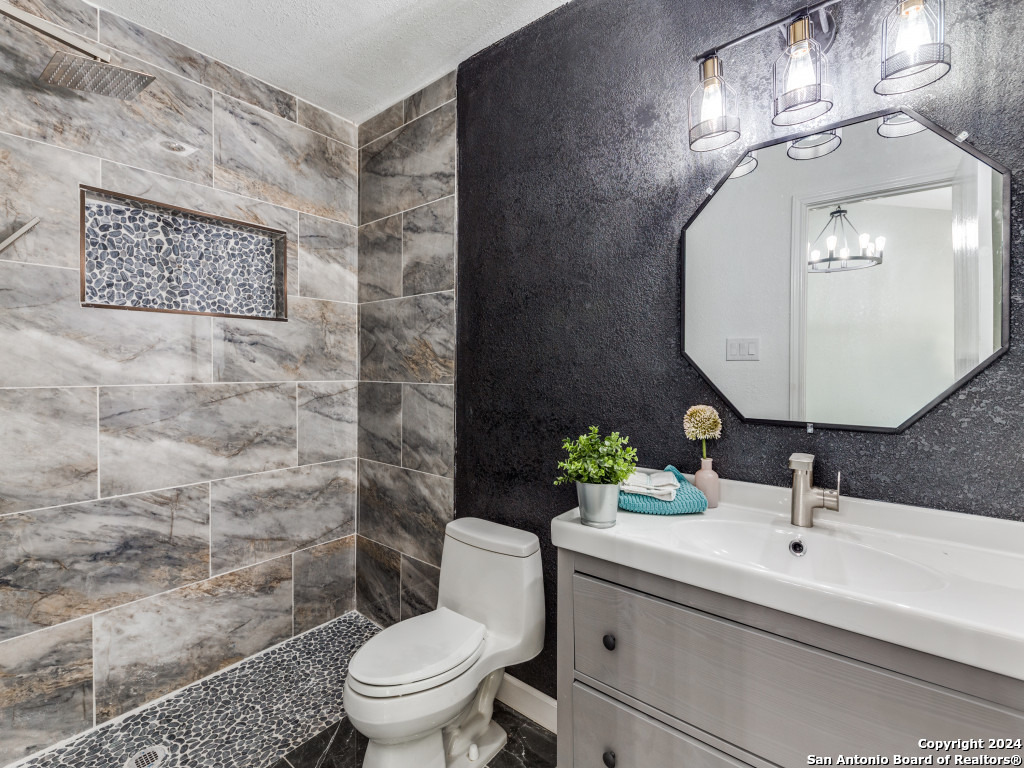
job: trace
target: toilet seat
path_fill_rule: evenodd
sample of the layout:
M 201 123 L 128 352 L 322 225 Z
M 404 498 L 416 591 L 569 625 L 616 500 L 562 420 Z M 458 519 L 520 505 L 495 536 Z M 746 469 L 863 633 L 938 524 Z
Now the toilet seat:
M 479 658 L 483 650 L 485 631 L 484 625 L 443 607 L 434 611 L 395 624 L 372 638 L 355 654 L 350 663 L 348 681 L 353 690 L 366 696 L 377 698 L 400 696 L 436 687 L 459 676 Z

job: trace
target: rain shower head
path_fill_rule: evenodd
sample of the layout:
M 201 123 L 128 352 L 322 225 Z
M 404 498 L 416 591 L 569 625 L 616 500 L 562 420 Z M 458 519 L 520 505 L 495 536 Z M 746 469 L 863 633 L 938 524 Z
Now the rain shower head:
M 39 78 L 39 82 L 127 100 L 133 98 L 156 78 L 152 75 L 124 68 L 86 57 L 57 51 Z
M 21 10 L 5 0 L 0 0 L 0 14 L 87 55 L 81 56 L 60 51 L 56 52 L 40 77 L 40 82 L 123 99 L 131 99 L 149 85 L 156 77 L 110 64 L 110 55 L 105 49 L 46 20 Z

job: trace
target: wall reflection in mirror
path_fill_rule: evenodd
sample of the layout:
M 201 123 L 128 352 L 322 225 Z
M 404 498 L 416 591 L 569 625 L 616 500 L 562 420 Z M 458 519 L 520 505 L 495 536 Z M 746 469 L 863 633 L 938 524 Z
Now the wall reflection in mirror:
M 758 148 L 739 165 L 746 173 L 732 173 L 691 221 L 684 231 L 683 349 L 686 356 L 745 419 L 762 421 L 806 423 L 885 431 L 903 429 L 1004 351 L 1008 344 L 1007 286 L 1009 173 L 911 112 L 868 118 L 805 137 Z

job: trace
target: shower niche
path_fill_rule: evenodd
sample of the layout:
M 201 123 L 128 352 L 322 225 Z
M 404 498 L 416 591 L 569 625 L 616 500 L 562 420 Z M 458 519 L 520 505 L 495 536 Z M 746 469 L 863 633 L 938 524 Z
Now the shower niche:
M 284 231 L 211 215 L 84 185 L 80 187 L 81 207 L 81 304 L 92 307 L 275 320 L 287 320 L 287 237 Z

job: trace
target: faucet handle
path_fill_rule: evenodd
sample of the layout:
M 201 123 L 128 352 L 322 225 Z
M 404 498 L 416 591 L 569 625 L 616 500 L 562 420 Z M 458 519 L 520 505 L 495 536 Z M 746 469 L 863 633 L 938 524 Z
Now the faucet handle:
M 805 453 L 793 453 L 789 459 L 789 469 L 794 470 L 812 471 L 815 458 L 814 455 Z
M 839 511 L 840 499 L 841 472 L 837 472 L 837 477 L 835 490 L 824 489 L 822 492 L 822 508 L 834 511 Z

